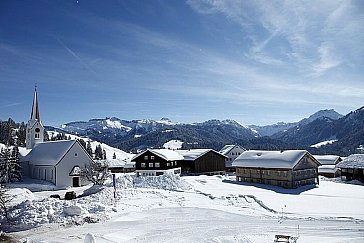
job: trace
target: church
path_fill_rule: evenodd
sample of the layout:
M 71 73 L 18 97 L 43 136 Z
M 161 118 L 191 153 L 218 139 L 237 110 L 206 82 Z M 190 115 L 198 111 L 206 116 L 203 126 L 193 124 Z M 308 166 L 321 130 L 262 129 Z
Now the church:
M 38 102 L 37 88 L 35 88 L 31 114 L 30 119 L 27 124 L 26 131 L 26 148 L 31 151 L 26 156 L 21 159 L 23 174 L 32 178 L 42 180 L 48 181 L 54 184 L 58 187 L 76 187 L 88 184 L 89 183 L 81 174 L 81 170 L 87 165 L 93 162 L 93 160 L 82 146 L 77 140 L 72 140 L 50 141 L 44 142 L 44 127 L 40 118 L 40 114 Z

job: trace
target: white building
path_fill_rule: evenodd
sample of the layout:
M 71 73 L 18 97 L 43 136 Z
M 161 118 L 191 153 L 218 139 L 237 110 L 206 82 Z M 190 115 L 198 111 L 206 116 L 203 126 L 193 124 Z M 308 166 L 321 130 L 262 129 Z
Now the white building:
M 238 145 L 226 145 L 218 152 L 220 153 L 227 157 L 225 160 L 225 166 L 226 170 L 234 170 L 236 169 L 232 166 L 232 162 L 243 153 L 243 152 L 247 150 Z
M 92 159 L 77 140 L 54 141 L 48 142 L 44 142 L 44 128 L 40 116 L 38 103 L 37 90 L 35 90 L 30 120 L 28 122 L 26 130 L 26 148 L 30 151 L 25 157 L 21 158 L 23 173 L 31 177 L 31 178 L 45 180 L 51 182 L 60 187 L 75 186 L 79 186 L 87 184 L 87 182 L 81 175 L 81 169 L 94 161 Z
M 60 141 L 56 141 L 37 143 L 27 156 L 23 160 L 29 164 L 29 175 L 31 178 L 49 181 L 60 187 L 64 187 L 71 186 L 76 187 L 88 184 L 89 182 L 84 179 L 81 175 L 81 169 L 85 168 L 85 166 L 93 162 L 91 158 L 82 146 L 77 140 L 64 140 Z

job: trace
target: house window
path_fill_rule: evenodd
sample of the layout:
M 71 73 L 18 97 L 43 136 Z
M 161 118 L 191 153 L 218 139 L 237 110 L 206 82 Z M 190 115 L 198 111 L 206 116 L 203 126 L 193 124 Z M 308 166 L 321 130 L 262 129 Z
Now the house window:
M 148 155 L 144 156 L 144 160 L 148 160 L 148 156 L 146 156 Z
M 51 180 L 53 180 L 53 168 L 51 171 Z
M 146 163 L 141 163 L 141 167 L 144 168 L 146 167 Z
M 39 133 L 35 133 L 35 139 L 39 139 L 40 137 Z
M 78 153 L 75 153 L 74 156 L 77 157 L 78 155 Z
M 288 175 L 287 171 L 284 171 L 284 176 L 287 177 Z
M 160 163 L 158 162 L 156 162 L 155 165 L 155 167 L 159 168 L 160 167 Z
M 270 175 L 270 171 L 268 169 L 267 174 L 268 175 Z
M 149 163 L 149 168 L 152 168 L 153 167 L 153 163 Z
M 169 164 L 171 163 L 167 162 L 167 167 L 171 165 Z
M 155 156 L 151 156 L 151 160 L 154 160 L 155 158 Z

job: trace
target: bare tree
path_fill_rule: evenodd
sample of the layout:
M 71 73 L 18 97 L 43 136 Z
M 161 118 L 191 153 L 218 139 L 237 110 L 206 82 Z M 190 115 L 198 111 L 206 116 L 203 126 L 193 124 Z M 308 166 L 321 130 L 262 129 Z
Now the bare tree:
M 83 170 L 82 168 L 82 175 L 86 177 L 86 179 L 93 183 L 95 185 L 103 185 L 106 179 L 111 175 L 107 165 L 106 163 L 99 161 L 97 162 L 91 162 L 88 166 L 87 164 Z

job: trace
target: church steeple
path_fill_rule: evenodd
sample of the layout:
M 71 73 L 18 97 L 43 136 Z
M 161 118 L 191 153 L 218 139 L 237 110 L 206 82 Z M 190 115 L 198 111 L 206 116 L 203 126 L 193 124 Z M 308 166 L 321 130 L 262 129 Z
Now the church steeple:
M 27 124 L 26 133 L 26 148 L 31 150 L 34 146 L 36 144 L 44 141 L 44 128 L 42 123 L 40 119 L 40 115 L 39 108 L 37 90 L 37 86 L 35 86 L 35 90 L 33 100 L 31 115 L 30 119 Z
M 32 110 L 30 119 L 35 119 L 33 120 L 38 119 L 36 120 L 40 121 L 40 117 L 38 101 L 37 94 L 37 85 L 35 85 L 35 89 L 33 101 Z

